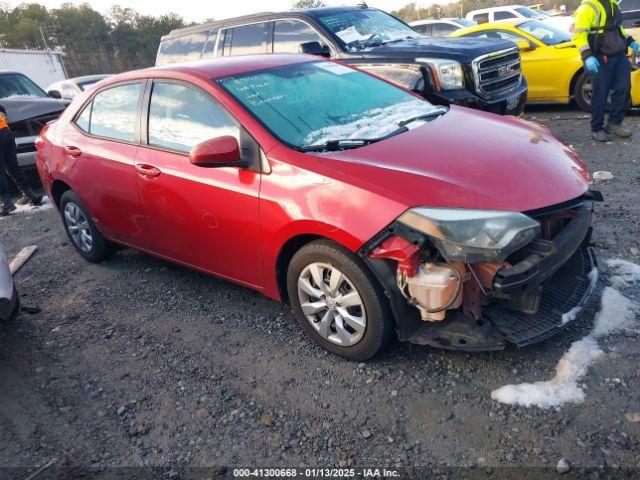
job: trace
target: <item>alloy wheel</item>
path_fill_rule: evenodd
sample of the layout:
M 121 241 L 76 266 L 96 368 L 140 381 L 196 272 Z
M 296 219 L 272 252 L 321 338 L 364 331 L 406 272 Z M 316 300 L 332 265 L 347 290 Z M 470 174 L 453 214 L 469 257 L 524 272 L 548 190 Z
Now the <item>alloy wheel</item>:
M 88 220 L 80 208 L 74 202 L 67 202 L 64 208 L 64 220 L 68 231 L 75 245 L 82 251 L 89 254 L 93 248 L 93 238 Z
M 581 93 L 585 103 L 590 106 L 591 104 L 592 94 L 592 90 L 593 88 L 591 79 L 587 79 L 583 84 L 582 87 L 582 91 Z
M 298 295 L 301 308 L 308 321 L 323 338 L 333 343 L 344 347 L 353 346 L 361 340 L 365 332 L 367 319 L 364 303 L 361 296 L 348 277 L 335 267 L 325 263 L 311 263 L 303 269 L 298 278 Z

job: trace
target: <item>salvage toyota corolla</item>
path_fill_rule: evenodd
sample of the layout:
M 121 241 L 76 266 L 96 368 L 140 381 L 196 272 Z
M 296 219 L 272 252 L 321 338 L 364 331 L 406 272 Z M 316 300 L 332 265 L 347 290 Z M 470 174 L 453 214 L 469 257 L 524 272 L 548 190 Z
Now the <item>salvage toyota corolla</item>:
M 376 354 L 393 339 L 451 349 L 487 350 L 504 348 L 508 342 L 521 346 L 543 340 L 574 320 L 592 292 L 597 272 L 589 246 L 593 203 L 601 196 L 589 189 L 588 174 L 575 152 L 537 124 L 454 106 L 439 107 L 371 75 L 340 64 L 307 56 L 275 55 L 235 57 L 128 73 L 110 78 L 76 99 L 57 122 L 45 129 L 38 144 L 38 171 L 79 254 L 96 263 L 114 253 L 116 245 L 126 245 L 252 288 L 272 298 L 289 301 L 302 327 L 323 348 L 347 358 L 361 360 Z

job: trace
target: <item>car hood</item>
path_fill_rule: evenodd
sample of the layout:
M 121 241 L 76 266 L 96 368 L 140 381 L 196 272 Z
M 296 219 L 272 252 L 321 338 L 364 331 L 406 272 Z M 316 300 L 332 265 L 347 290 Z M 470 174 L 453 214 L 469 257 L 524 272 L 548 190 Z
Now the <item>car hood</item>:
M 462 38 L 430 37 L 422 36 L 418 38 L 408 39 L 375 47 L 367 48 L 353 52 L 367 56 L 373 56 L 380 54 L 393 57 L 397 56 L 406 58 L 408 54 L 414 57 L 427 57 L 451 59 L 464 63 L 470 63 L 475 57 L 515 47 L 512 41 L 478 38 Z
M 558 140 L 545 127 L 526 121 L 453 106 L 448 113 L 426 124 L 382 141 L 355 149 L 327 153 L 319 156 L 322 163 L 351 177 L 364 188 L 384 195 L 409 207 L 424 206 L 516 211 L 524 212 L 549 206 L 579 197 L 588 189 L 588 175 L 582 162 L 572 149 Z
M 6 99 L 0 99 L 0 105 L 4 106 L 7 111 L 7 115 L 9 123 L 19 122 L 27 119 L 60 112 L 63 111 L 70 102 L 66 101 L 49 98 L 10 98 Z

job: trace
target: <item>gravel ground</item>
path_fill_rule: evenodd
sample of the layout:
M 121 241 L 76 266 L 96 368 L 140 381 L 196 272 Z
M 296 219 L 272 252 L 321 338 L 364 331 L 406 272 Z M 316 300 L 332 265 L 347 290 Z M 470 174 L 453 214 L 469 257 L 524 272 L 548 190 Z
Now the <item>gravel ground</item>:
M 156 466 L 169 476 L 184 466 L 423 466 L 438 470 L 450 467 L 526 467 L 508 471 L 520 477 L 540 474 L 542 467 L 555 474 L 558 461 L 565 458 L 575 476 L 587 472 L 596 479 L 603 468 L 616 475 L 640 475 L 640 357 L 637 333 L 630 332 L 608 338 L 601 344 L 607 355 L 585 378 L 586 402 L 553 410 L 505 406 L 491 400 L 490 391 L 505 384 L 551 379 L 558 360 L 571 344 L 591 329 L 595 304 L 564 332 L 534 347 L 479 354 L 455 353 L 401 344 L 366 364 L 351 363 L 324 352 L 304 336 L 288 308 L 247 289 L 170 264 L 136 251 L 125 250 L 101 265 L 85 263 L 68 242 L 56 213 L 52 210 L 0 220 L 0 238 L 11 257 L 24 245 L 37 244 L 40 250 L 15 277 L 23 305 L 40 307 L 40 314 L 21 313 L 18 319 L 0 326 L 0 467 L 27 467 L 29 472 L 49 463 L 54 467 Z M 598 185 L 607 200 L 596 208 L 594 240 L 601 258 L 624 258 L 639 263 L 640 231 L 640 116 L 628 118 L 636 139 L 596 145 L 588 139 L 588 119 L 580 112 L 568 109 L 536 109 L 527 113 L 527 118 L 546 124 L 556 135 L 575 147 L 592 171 L 609 170 L 615 179 Z

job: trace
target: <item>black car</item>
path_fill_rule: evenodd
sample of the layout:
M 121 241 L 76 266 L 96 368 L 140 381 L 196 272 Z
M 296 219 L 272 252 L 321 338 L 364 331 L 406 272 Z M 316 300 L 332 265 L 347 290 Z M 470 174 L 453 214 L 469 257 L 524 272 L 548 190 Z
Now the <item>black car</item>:
M 35 139 L 43 127 L 49 122 L 56 119 L 64 110 L 69 102 L 52 98 L 34 82 L 26 76 L 18 72 L 0 71 L 0 104 L 6 109 L 9 125 L 16 137 L 18 164 L 22 167 L 34 168 L 36 157 Z
M 382 11 L 366 7 L 327 7 L 278 13 L 263 13 L 204 24 L 173 31 L 162 39 L 156 61 L 157 66 L 222 56 L 262 53 L 306 53 L 335 59 L 361 68 L 418 93 L 434 103 L 445 104 L 453 103 L 502 114 L 521 114 L 526 100 L 527 85 L 521 73 L 520 54 L 518 47 L 512 42 L 504 40 L 461 38 L 429 38 L 420 35 L 400 20 Z

